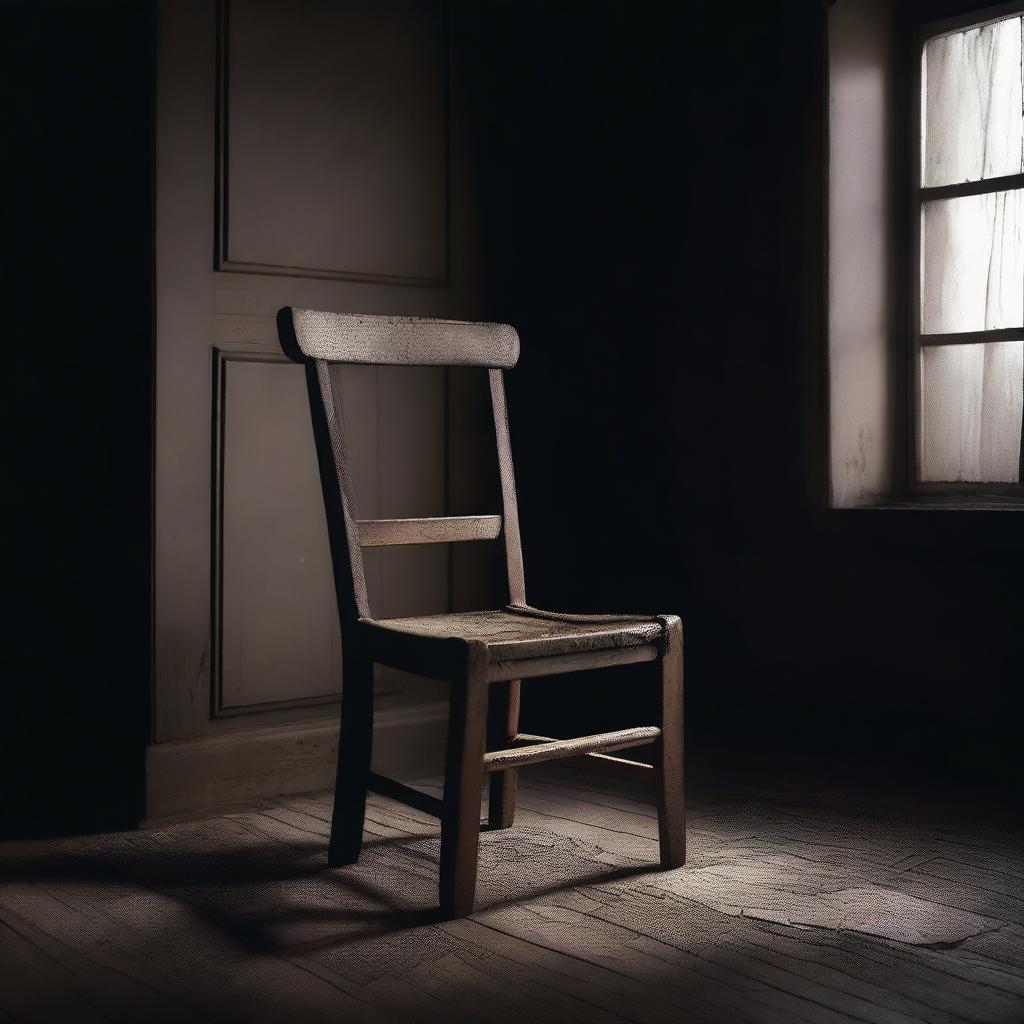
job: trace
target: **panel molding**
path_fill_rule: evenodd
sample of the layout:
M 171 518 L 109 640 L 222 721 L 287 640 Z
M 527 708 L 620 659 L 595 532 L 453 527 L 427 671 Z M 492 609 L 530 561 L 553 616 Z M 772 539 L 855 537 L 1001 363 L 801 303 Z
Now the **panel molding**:
M 232 259 L 230 255 L 229 136 L 229 101 L 230 56 L 228 44 L 231 0 L 218 0 L 217 5 L 215 141 L 214 222 L 215 247 L 213 265 L 214 271 L 281 277 L 294 277 L 437 288 L 446 288 L 450 285 L 451 253 L 451 68 L 450 53 L 451 19 L 450 5 L 446 5 L 442 43 L 444 124 L 443 128 L 444 180 L 443 219 L 445 230 L 444 275 L 438 278 L 370 273 L 339 269 L 261 263 Z
M 224 580 L 224 475 L 226 431 L 225 426 L 227 365 L 232 362 L 259 362 L 295 366 L 285 355 L 267 352 L 231 351 L 213 347 L 213 375 L 211 517 L 211 602 L 210 716 L 215 719 L 282 709 L 312 707 L 339 703 L 340 695 L 336 693 L 258 703 L 229 705 L 225 703 L 223 662 Z

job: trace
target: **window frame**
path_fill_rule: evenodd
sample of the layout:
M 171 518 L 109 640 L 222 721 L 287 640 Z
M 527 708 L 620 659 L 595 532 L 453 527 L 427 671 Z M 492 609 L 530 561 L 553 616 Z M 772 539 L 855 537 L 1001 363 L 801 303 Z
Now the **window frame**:
M 907 445 L 908 489 L 911 496 L 956 499 L 967 501 L 1011 500 L 1018 502 L 1024 499 L 1024 438 L 1021 447 L 1019 483 L 924 481 L 920 479 L 921 350 L 925 346 L 1024 340 L 1024 326 L 953 334 L 921 334 L 921 221 L 923 205 L 928 200 L 955 198 L 1024 188 L 1024 173 L 950 185 L 925 187 L 921 184 L 922 114 L 922 67 L 925 44 L 931 39 L 971 27 L 980 26 L 1015 16 L 1024 16 L 1024 0 L 1014 0 L 1000 5 L 982 7 L 953 17 L 921 24 L 915 34 L 908 124 L 910 148 L 909 161 L 908 300 L 909 334 Z

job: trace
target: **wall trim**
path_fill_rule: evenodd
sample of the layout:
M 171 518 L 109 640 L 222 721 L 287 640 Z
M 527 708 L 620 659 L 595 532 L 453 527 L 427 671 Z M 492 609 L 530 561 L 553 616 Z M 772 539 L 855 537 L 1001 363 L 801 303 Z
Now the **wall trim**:
M 180 740 L 148 745 L 146 752 L 146 795 L 144 827 L 173 816 L 192 816 L 259 798 L 330 788 L 334 785 L 339 725 L 334 719 L 328 723 L 319 721 L 297 726 L 269 727 L 189 740 Z M 375 715 L 373 768 L 380 773 L 408 779 L 438 774 L 442 770 L 448 711 L 447 701 L 383 710 Z

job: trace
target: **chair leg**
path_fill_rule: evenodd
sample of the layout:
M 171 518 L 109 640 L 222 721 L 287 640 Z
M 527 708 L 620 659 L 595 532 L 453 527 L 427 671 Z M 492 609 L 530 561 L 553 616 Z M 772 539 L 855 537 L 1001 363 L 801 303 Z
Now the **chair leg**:
M 520 681 L 514 680 L 506 683 L 492 684 L 489 695 L 488 716 L 488 750 L 504 749 L 511 743 L 519 729 L 520 696 L 521 688 Z M 495 829 L 510 827 L 514 823 L 517 782 L 517 769 L 508 769 L 491 773 L 489 777 L 489 793 L 488 824 Z
M 373 734 L 373 662 L 354 642 L 343 644 L 343 691 L 341 709 L 341 721 L 334 804 L 327 863 L 332 867 L 357 863 L 361 850 L 367 787 L 371 758 Z
M 661 724 L 662 734 L 658 744 L 657 758 L 658 776 L 658 809 L 660 857 L 662 869 L 679 867 L 685 863 L 685 801 L 684 792 L 682 626 L 677 616 L 660 616 L 665 636 L 663 653 L 659 663 L 661 679 Z
M 449 718 L 443 802 L 440 866 L 440 902 L 442 914 L 450 918 L 466 916 L 472 912 L 474 903 L 480 826 L 481 792 L 485 746 L 488 691 L 487 673 L 488 661 L 486 644 L 471 641 L 467 647 L 467 661 L 464 679 L 452 685 Z

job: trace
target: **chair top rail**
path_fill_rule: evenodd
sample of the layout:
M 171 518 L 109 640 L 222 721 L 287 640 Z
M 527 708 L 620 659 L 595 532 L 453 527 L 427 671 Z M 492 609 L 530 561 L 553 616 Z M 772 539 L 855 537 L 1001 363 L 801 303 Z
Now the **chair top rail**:
M 519 337 L 514 328 L 506 324 L 368 314 L 349 314 L 290 307 L 281 314 L 290 314 L 296 344 L 304 357 L 330 362 L 422 366 L 479 366 L 494 369 L 508 369 L 514 366 L 519 356 Z

